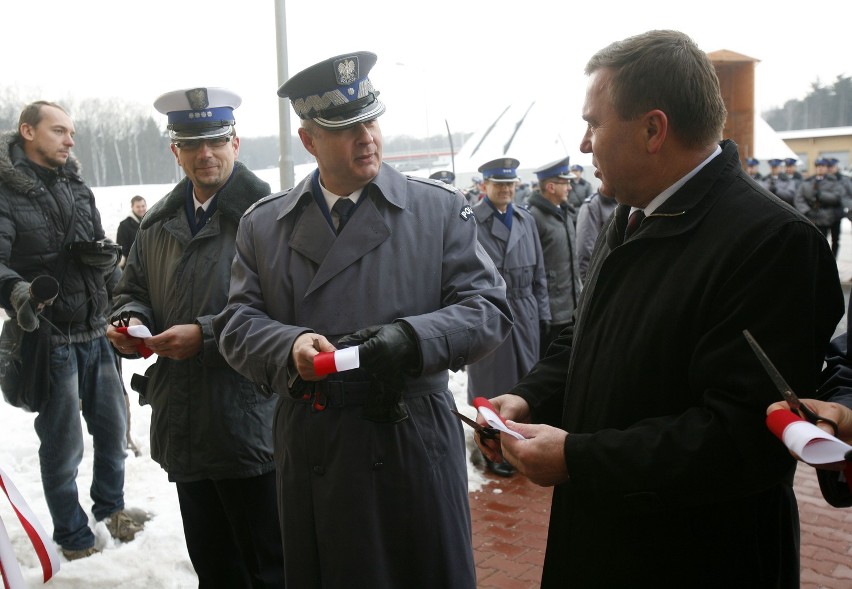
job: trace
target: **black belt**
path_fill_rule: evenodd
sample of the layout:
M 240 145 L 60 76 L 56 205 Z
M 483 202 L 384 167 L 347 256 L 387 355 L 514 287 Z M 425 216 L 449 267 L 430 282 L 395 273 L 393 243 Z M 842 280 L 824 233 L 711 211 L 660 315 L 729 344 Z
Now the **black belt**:
M 346 406 L 363 405 L 371 394 L 372 386 L 371 381 L 355 380 L 326 380 L 312 382 L 304 381 L 299 381 L 294 385 L 292 394 L 282 396 L 287 401 L 305 404 L 311 404 L 314 410 L 321 411 L 327 408 L 342 408 Z M 403 398 L 408 399 L 443 392 L 444 389 L 436 389 L 427 387 L 422 389 L 407 389 L 403 391 Z

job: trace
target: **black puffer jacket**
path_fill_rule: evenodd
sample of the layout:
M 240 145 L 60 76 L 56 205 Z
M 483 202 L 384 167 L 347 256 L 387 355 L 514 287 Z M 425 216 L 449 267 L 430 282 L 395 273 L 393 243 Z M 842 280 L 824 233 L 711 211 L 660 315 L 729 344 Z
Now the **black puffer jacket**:
M 42 274 L 51 274 L 60 281 L 60 294 L 49 311 L 52 322 L 61 329 L 62 335 L 57 334 L 58 341 L 88 341 L 105 333 L 108 296 L 105 283 L 108 278 L 102 271 L 76 262 L 65 250 L 64 243 L 72 241 L 91 241 L 103 239 L 105 235 L 92 191 L 85 185 L 79 174 L 76 160 L 71 159 L 60 169 L 49 169 L 36 165 L 25 156 L 18 133 L 6 133 L 0 139 L 0 303 L 8 314 L 14 314 L 8 297 L 14 284 L 22 279 L 28 281 Z

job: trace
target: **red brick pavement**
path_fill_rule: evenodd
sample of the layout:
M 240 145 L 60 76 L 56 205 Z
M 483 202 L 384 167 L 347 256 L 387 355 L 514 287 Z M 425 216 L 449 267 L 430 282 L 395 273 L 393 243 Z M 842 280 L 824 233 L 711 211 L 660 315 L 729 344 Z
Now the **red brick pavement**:
M 533 589 L 538 588 L 544 554 L 552 490 L 536 486 L 520 474 L 506 479 L 487 474 L 488 483 L 470 494 L 473 526 L 473 544 L 479 588 L 512 589 Z M 852 589 L 852 509 L 837 509 L 828 505 L 821 496 L 813 469 L 800 465 L 795 480 L 795 489 L 799 505 L 801 524 L 801 589 Z

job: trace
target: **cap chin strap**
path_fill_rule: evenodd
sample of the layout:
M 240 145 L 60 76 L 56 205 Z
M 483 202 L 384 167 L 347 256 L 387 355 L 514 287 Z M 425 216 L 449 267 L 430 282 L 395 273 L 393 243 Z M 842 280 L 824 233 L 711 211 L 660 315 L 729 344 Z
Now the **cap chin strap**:
M 379 101 L 375 101 L 376 103 L 374 108 L 365 111 L 356 116 L 340 120 L 331 120 L 325 117 L 326 113 L 324 110 L 323 115 L 325 116 L 310 117 L 315 123 L 322 127 L 330 129 L 344 129 L 360 123 L 370 121 L 375 119 L 385 112 L 385 105 Z
M 193 125 L 190 129 L 185 126 L 178 126 L 179 128 L 175 129 L 173 124 L 168 126 L 169 137 L 171 141 L 180 140 L 211 139 L 232 134 L 234 131 L 233 123 L 225 122 L 225 126 L 218 126 L 214 124 Z

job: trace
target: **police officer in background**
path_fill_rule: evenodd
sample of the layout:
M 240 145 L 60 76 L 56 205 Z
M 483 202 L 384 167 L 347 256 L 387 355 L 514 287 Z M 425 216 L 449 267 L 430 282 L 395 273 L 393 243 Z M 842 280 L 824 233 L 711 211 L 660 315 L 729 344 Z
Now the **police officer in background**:
M 488 356 L 468 366 L 468 402 L 479 396 L 490 398 L 504 393 L 538 361 L 542 331 L 549 331 L 551 315 L 543 254 L 535 219 L 527 210 L 513 205 L 519 162 L 513 158 L 499 158 L 480 165 L 486 196 L 473 208 L 478 226 L 478 240 L 495 264 L 506 282 L 508 299 L 515 322 L 510 335 Z M 501 476 L 511 476 L 515 471 L 508 462 L 491 462 L 486 460 L 487 469 Z
M 576 176 L 569 171 L 569 156 L 545 165 L 535 170 L 539 188 L 528 200 L 527 209 L 535 220 L 543 254 L 551 316 L 551 322 L 540 330 L 540 356 L 544 356 L 550 343 L 569 322 L 576 306 L 581 286 L 578 262 L 575 227 L 568 214 L 568 201 L 571 190 L 571 182 Z
M 578 164 L 574 164 L 570 168 L 573 177 L 570 181 L 571 185 L 571 189 L 569 193 L 568 202 L 572 210 L 572 218 L 575 225 L 579 211 L 586 199 L 594 193 L 594 189 L 591 184 L 583 178 L 584 167 Z
M 852 178 L 846 175 L 842 174 L 839 168 L 839 159 L 833 158 L 826 158 L 828 164 L 827 173 L 831 175 L 836 179 L 843 189 L 843 194 L 842 198 L 843 206 L 843 210 L 836 221 L 838 232 L 840 229 L 840 222 L 843 217 L 849 215 L 849 212 L 852 207 Z
M 787 158 L 784 160 L 785 166 L 785 172 L 788 177 L 793 181 L 796 189 L 798 189 L 798 187 L 801 183 L 803 179 L 802 174 L 798 171 L 797 164 L 798 160 L 794 158 Z
M 828 159 L 820 158 L 815 161 L 815 174 L 803 180 L 798 189 L 794 200 L 796 208 L 810 220 L 830 240 L 832 251 L 836 260 L 839 252 L 840 230 L 840 220 L 843 214 L 843 200 L 845 196 L 845 189 L 833 175 L 828 173 Z
M 576 226 L 576 236 L 579 277 L 581 282 L 585 283 L 595 244 L 600 232 L 617 207 L 616 199 L 607 196 L 597 190 L 591 197 L 587 198 L 580 210 Z
M 755 158 L 747 158 L 746 160 L 747 174 L 753 178 L 756 181 L 760 182 L 763 177 L 759 172 L 759 160 Z
M 437 180 L 443 182 L 448 185 L 453 186 L 455 179 L 455 175 L 453 172 L 446 170 L 442 170 L 433 173 L 429 177 L 430 179 Z
M 464 193 L 465 198 L 469 204 L 474 205 L 480 201 L 483 196 L 482 185 L 482 179 L 478 176 L 473 176 L 471 180 L 471 186 Z
M 242 103 L 238 94 L 223 88 L 205 87 L 172 91 L 158 97 L 153 106 L 167 116 L 171 150 L 186 176 L 143 217 L 118 287 L 113 310 L 114 324 L 129 316 L 129 325 L 146 325 L 155 336 L 142 340 L 120 333 L 112 326 L 107 334 L 118 351 L 131 356 L 141 341 L 159 357 L 146 372 L 147 385 L 136 390 L 152 410 L 150 438 L 152 458 L 161 465 L 176 486 L 189 556 L 202 587 L 283 587 L 283 562 L 275 496 L 275 476 L 272 447 L 272 418 L 276 400 L 229 367 L 220 355 L 211 321 L 226 303 L 239 219 L 248 207 L 271 191 L 268 185 L 237 161 L 240 144 L 233 111 Z
M 770 167 L 770 172 L 758 181 L 771 192 L 789 204 L 794 206 L 794 199 L 796 191 L 796 187 L 795 182 L 786 175 L 781 169 L 782 160 L 778 159 L 769 159 L 768 163 Z
M 302 123 L 298 133 L 304 148 L 317 159 L 318 169 L 291 189 L 262 200 L 241 220 L 228 305 L 214 323 L 226 360 L 249 379 L 276 394 L 275 451 L 287 587 L 299 588 L 368 588 L 431 587 L 474 589 L 476 582 L 472 550 L 464 431 L 452 411 L 456 406 L 448 384 L 448 369 L 456 370 L 487 355 L 508 335 L 512 323 L 503 280 L 477 241 L 477 223 L 462 194 L 453 187 L 424 178 L 407 177 L 382 161 L 382 135 L 377 118 L 386 110 L 367 75 L 377 59 L 374 53 L 357 52 L 329 58 L 294 75 L 277 92 L 290 100 Z M 324 376 L 313 369 L 316 354 L 358 345 L 359 368 Z

